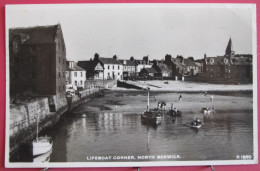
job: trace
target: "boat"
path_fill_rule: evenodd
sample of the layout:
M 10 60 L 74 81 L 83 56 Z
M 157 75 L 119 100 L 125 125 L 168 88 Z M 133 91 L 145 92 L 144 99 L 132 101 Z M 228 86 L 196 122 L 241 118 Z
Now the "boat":
M 200 120 L 197 118 L 195 121 L 191 122 L 191 128 L 198 128 L 196 129 L 201 128 L 202 124 Z
M 41 155 L 48 152 L 52 150 L 53 142 L 52 138 L 47 136 L 38 137 L 39 123 L 39 116 L 38 114 L 37 120 L 37 124 L 36 139 L 32 141 L 33 155 L 35 157 Z
M 33 158 L 33 162 L 49 162 L 50 160 L 50 156 L 52 152 L 52 149 L 46 153 L 41 154 L 36 156 Z
M 160 124 L 162 119 L 162 115 L 160 110 L 158 109 L 150 109 L 149 106 L 149 92 L 150 88 L 148 86 L 146 90 L 148 91 L 147 105 L 147 109 L 141 114 L 141 120 L 142 122 L 146 122 L 147 124 L 147 122 L 152 123 Z

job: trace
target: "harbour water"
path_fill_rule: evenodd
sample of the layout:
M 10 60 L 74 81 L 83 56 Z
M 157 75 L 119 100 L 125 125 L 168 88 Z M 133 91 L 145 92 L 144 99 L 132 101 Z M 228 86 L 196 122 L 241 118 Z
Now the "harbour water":
M 52 152 L 50 158 L 50 162 L 82 162 L 127 161 L 170 160 L 233 160 L 240 159 L 241 156 L 246 155 L 253 157 L 253 117 L 252 94 L 248 93 L 244 94 L 236 93 L 214 93 L 214 100 L 210 101 L 211 94 L 205 95 L 202 93 L 182 93 L 183 100 L 179 101 L 179 97 L 180 93 L 170 93 L 150 92 L 150 108 L 156 108 L 159 100 L 166 100 L 166 110 L 160 125 L 145 124 L 141 123 L 141 113 L 145 110 L 147 102 L 147 93 L 143 91 L 122 92 L 124 91 L 106 91 L 103 97 L 96 98 L 78 107 L 62 116 L 58 124 L 54 127 L 41 132 L 40 134 L 51 136 L 54 140 Z M 182 116 L 174 120 L 166 113 L 172 103 L 178 109 L 182 111 Z M 190 122 L 199 117 L 202 121 L 202 127 L 199 129 L 190 128 Z M 207 115 L 201 113 L 201 107 L 213 107 L 216 109 L 215 114 Z

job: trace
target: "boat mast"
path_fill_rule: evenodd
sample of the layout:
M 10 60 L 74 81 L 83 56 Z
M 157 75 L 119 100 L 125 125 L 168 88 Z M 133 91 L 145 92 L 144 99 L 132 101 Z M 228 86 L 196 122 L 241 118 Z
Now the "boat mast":
M 147 88 L 148 92 L 147 105 L 147 111 L 149 111 L 149 92 L 150 88 L 148 86 Z
M 36 138 L 37 143 L 38 141 L 38 131 L 39 119 L 39 115 L 38 113 L 37 120 L 37 125 Z

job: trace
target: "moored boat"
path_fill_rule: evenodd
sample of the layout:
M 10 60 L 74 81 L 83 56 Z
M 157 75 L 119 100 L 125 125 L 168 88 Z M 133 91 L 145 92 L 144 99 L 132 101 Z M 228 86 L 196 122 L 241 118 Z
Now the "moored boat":
M 39 115 L 38 114 L 37 120 L 37 124 L 36 139 L 32 141 L 33 155 L 34 157 L 40 155 L 41 155 L 48 152 L 52 150 L 53 142 L 52 138 L 47 136 L 39 137 L 38 136 L 39 119 Z
M 149 92 L 150 88 L 148 87 L 147 86 L 148 93 L 147 104 L 147 108 L 141 115 L 141 121 L 144 122 L 156 123 L 157 124 L 161 123 L 162 118 L 161 111 L 158 109 L 149 109 Z
M 47 136 L 45 137 L 39 137 L 33 141 L 33 156 L 37 156 L 48 152 L 52 150 L 52 148 L 53 142 L 51 137 L 47 137 Z

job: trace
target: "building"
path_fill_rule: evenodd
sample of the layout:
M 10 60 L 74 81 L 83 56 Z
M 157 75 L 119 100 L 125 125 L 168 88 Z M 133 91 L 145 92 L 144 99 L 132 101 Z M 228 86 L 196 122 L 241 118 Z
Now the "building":
M 61 25 L 57 24 L 58 25 L 42 26 L 19 28 L 13 28 L 9 29 L 9 53 L 10 75 L 10 94 L 11 98 L 22 96 L 48 96 L 55 95 L 54 101 L 56 101 L 56 109 L 61 107 L 65 105 L 66 101 L 66 80 L 65 76 L 66 68 L 66 50 Z
M 185 70 L 184 64 L 181 62 L 182 61 L 176 58 L 171 58 L 173 57 L 169 54 L 168 53 L 165 57 L 165 61 L 163 62 L 169 67 L 167 68 L 171 69 L 171 73 L 170 71 L 171 74 L 169 74 L 169 77 L 175 78 L 182 77 L 184 74 L 184 68 Z
M 102 65 L 100 61 L 93 61 L 92 59 L 89 61 L 78 61 L 77 65 L 84 69 L 85 71 L 86 69 L 86 78 L 89 80 L 99 80 L 104 78 L 104 70 Z
M 76 91 L 79 88 L 83 88 L 85 87 L 84 83 L 85 85 L 86 77 L 86 71 L 82 68 L 78 66 L 73 62 L 75 61 L 67 61 L 66 78 L 66 85 L 71 85 Z
M 153 62 L 149 61 L 149 56 L 147 56 L 149 55 L 145 56 L 144 55 L 143 60 L 134 60 L 136 64 L 136 75 L 139 75 L 139 72 L 144 68 L 151 68 L 152 67 L 152 63 Z
M 136 71 L 137 64 L 132 60 L 117 60 L 122 64 L 123 68 L 123 79 L 126 80 L 131 79 L 135 79 Z
M 209 82 L 226 83 L 252 83 L 252 60 L 253 56 L 249 54 L 235 54 L 235 51 L 233 51 L 232 42 L 231 38 L 230 38 L 227 46 L 225 51 L 225 55 L 221 56 L 213 57 L 207 57 L 205 53 L 204 58 L 204 73 L 200 74 L 200 78 Z
M 161 73 L 162 77 L 170 77 L 172 74 L 172 68 L 167 65 L 166 65 L 164 60 L 158 61 L 159 60 L 154 60 L 153 63 L 152 69 L 153 68 L 159 73 Z
M 139 77 L 142 77 L 146 79 L 150 79 L 161 78 L 162 76 L 162 74 L 158 72 L 153 68 L 143 68 L 139 73 Z
M 100 63 L 103 69 L 104 74 L 103 79 L 108 80 L 106 79 L 118 80 L 122 80 L 123 78 L 123 67 L 121 63 L 117 60 L 117 56 L 115 55 L 111 58 L 99 57 L 99 55 L 97 54 L 95 54 L 94 60 L 96 63 Z

